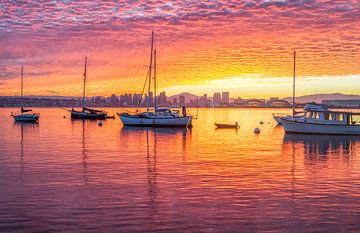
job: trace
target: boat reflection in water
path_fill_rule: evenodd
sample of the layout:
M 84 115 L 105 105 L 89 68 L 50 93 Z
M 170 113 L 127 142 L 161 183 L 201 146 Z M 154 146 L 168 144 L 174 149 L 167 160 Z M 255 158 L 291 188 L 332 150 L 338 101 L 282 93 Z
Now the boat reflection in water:
M 25 146 L 30 145 L 31 145 L 31 137 L 27 139 L 26 134 L 32 135 L 37 134 L 38 134 L 39 125 L 31 122 L 21 122 L 15 121 L 13 125 L 14 127 L 19 128 L 20 133 L 19 138 L 19 144 L 20 154 L 19 152 L 20 158 L 20 167 L 19 165 L 20 171 L 20 181 L 21 185 L 24 185 L 25 178 L 26 176 L 24 175 L 25 169 L 25 157 L 26 155 Z M 29 154 L 33 153 L 31 148 L 28 150 L 31 151 Z
M 187 135 L 190 135 L 192 129 L 180 128 L 166 128 L 142 127 L 124 126 L 121 130 L 121 136 L 124 138 L 130 139 L 127 143 L 132 144 L 133 139 L 137 138 L 141 140 L 145 145 L 144 140 L 146 143 L 146 165 L 146 173 L 148 196 L 147 208 L 148 210 L 148 218 L 149 220 L 146 227 L 148 232 L 153 232 L 157 227 L 157 217 L 159 214 L 159 209 L 161 201 L 158 197 L 159 196 L 158 179 L 158 162 L 163 166 L 173 160 L 173 156 L 181 155 L 185 156 L 186 149 Z M 167 155 L 164 154 L 164 151 L 168 151 Z M 161 155 L 159 158 L 157 154 Z
M 356 145 L 360 143 L 360 136 L 332 135 L 314 135 L 292 134 L 288 134 L 286 133 L 283 140 L 285 144 L 290 143 L 303 145 L 304 149 L 304 153 L 307 158 L 314 158 L 318 156 L 324 157 L 322 156 L 341 155 L 350 155 L 355 154 L 356 149 Z

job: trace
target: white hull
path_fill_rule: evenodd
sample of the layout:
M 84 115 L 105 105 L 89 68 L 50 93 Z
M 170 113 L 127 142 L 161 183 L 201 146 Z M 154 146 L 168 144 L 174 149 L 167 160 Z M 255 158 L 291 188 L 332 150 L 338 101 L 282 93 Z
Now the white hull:
M 273 116 L 274 120 L 276 121 L 278 125 L 281 125 L 282 124 L 281 119 L 281 117 L 279 116 Z
M 125 126 L 134 126 L 155 127 L 186 127 L 191 126 L 192 117 L 190 116 L 179 117 L 169 118 L 143 118 L 128 116 L 124 116 L 120 114 L 119 115 L 120 119 Z
M 327 124 L 311 123 L 307 123 L 290 120 L 284 119 L 282 119 L 282 125 L 284 128 L 285 132 L 290 133 L 295 133 L 316 134 L 327 134 L 348 135 L 360 135 L 360 125 L 355 125 Z
M 35 114 L 21 114 L 19 115 L 15 115 L 13 116 L 15 121 L 20 122 L 37 122 L 39 119 L 39 115 Z

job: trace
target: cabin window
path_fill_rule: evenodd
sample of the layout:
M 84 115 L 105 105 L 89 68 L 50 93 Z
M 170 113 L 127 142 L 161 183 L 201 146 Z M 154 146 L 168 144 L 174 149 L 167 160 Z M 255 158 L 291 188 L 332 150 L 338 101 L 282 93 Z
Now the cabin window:
M 312 114 L 312 118 L 315 119 L 319 119 L 319 114 L 317 112 L 313 112 Z
M 344 119 L 343 114 L 338 114 L 339 118 L 338 117 L 338 121 L 344 121 Z
M 332 119 L 330 118 L 332 118 L 330 113 L 325 113 L 325 120 L 329 120 L 328 121 Z

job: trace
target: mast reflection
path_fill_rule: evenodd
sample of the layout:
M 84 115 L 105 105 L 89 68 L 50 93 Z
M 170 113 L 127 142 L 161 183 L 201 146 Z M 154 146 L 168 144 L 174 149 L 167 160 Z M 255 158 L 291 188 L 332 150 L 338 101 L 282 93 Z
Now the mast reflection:
M 25 131 L 29 130 L 29 129 L 34 131 L 34 129 L 38 128 L 38 124 L 37 123 L 21 122 L 14 122 L 13 126 L 15 127 L 19 127 L 20 129 L 20 138 L 19 143 L 20 149 L 20 178 L 21 184 L 24 184 L 24 166 L 25 164 L 24 159 L 25 155 L 25 151 L 24 146 L 25 148 L 25 142 L 24 135 L 26 134 Z

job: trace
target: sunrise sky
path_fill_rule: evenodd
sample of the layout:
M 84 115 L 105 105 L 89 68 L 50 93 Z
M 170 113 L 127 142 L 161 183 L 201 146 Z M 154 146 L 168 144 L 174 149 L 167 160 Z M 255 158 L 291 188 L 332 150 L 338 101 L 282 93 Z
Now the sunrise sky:
M 360 0 L 257 0 L 235 1 L 230 0 L 198 1 L 191 0 L 171 1 L 138 1 L 134 0 L 120 1 L 25 0 L 0 1 L 0 95 L 18 95 L 20 84 L 20 67 L 24 64 L 26 95 L 66 95 L 81 96 L 81 91 L 84 57 L 88 56 L 88 87 L 87 91 L 89 96 L 118 94 L 140 92 L 146 75 L 149 59 L 151 30 L 155 31 L 155 41 L 158 57 L 158 87 L 169 95 L 187 91 L 195 94 L 212 93 L 216 91 L 230 91 L 232 97 L 265 97 L 276 96 L 285 97 L 291 95 L 292 58 L 293 49 L 297 50 L 298 95 L 306 94 L 339 92 L 360 95 Z

